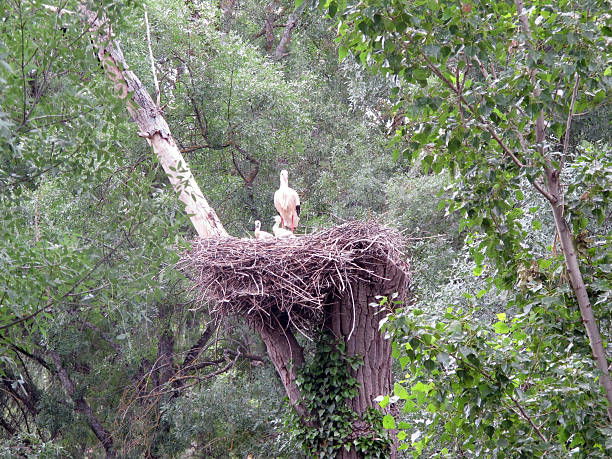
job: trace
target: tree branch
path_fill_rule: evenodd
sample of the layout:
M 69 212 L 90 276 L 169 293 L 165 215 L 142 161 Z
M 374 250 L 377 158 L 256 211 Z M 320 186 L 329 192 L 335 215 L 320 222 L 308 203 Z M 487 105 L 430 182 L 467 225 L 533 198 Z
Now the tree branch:
M 489 132 L 496 142 L 502 149 L 505 154 L 514 162 L 517 167 L 522 168 L 525 166 L 503 141 L 496 132 L 492 125 L 480 115 L 476 115 L 475 108 L 470 105 L 464 98 L 458 88 L 436 67 L 421 50 L 418 50 L 424 59 L 428 67 L 447 87 L 453 91 L 470 111 L 473 116 L 484 126 L 486 131 Z M 557 201 L 552 194 L 543 188 L 535 179 L 531 182 L 534 187 L 539 192 L 551 203 L 556 203 Z
M 173 139 L 168 125 L 149 94 L 135 74 L 129 70 L 124 57 L 118 44 L 110 40 L 112 34 L 110 26 L 98 18 L 95 13 L 88 9 L 86 4 L 83 0 L 79 5 L 79 12 L 86 23 L 91 25 L 88 29 L 95 35 L 94 42 L 98 49 L 98 56 L 106 72 L 107 76 L 114 85 L 120 98 L 126 100 L 126 107 L 132 119 L 140 127 L 139 135 L 147 139 L 156 154 L 174 189 L 185 206 L 185 211 L 189 216 L 199 236 L 224 236 L 228 235 L 217 215 L 202 193 L 192 173 Z
M 560 169 L 563 169 L 567 152 L 569 146 L 570 130 L 573 116 L 573 112 L 576 99 L 577 95 L 578 86 L 580 81 L 580 75 L 576 74 L 576 79 L 573 90 L 572 95 L 568 116 L 566 123 L 566 127 L 564 137 L 563 153 L 562 155 Z
M 287 47 L 291 39 L 293 29 L 297 26 L 297 22 L 299 17 L 304 9 L 305 3 L 302 3 L 299 7 L 294 10 L 289 16 L 284 28 L 281 38 L 277 47 L 274 53 L 274 60 L 280 60 L 288 54 Z
M 151 44 L 150 31 L 148 17 L 146 6 L 144 8 L 144 15 L 146 30 L 146 35 L 148 48 L 152 71 L 153 78 L 154 82 L 156 99 L 156 104 L 159 108 L 160 102 L 160 93 L 159 84 L 157 78 L 155 66 Z
M 46 351 L 51 357 L 55 365 L 55 373 L 62 384 L 69 397 L 74 401 L 76 410 L 85 416 L 87 423 L 95 435 L 102 444 L 106 452 L 107 459 L 114 459 L 116 455 L 111 434 L 104 428 L 83 396 L 77 394 L 75 386 L 62 364 L 62 360 L 59 354 L 51 350 Z

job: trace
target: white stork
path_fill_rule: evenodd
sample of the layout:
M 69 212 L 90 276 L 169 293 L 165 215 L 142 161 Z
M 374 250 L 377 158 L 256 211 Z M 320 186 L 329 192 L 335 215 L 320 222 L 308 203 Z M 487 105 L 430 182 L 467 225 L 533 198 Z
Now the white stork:
M 281 217 L 281 224 L 283 228 L 289 226 L 292 233 L 298 225 L 300 210 L 300 200 L 296 191 L 288 186 L 288 174 L 287 170 L 282 170 L 280 174 L 280 186 L 274 195 L 274 203 L 277 210 Z
M 255 220 L 255 227 L 254 234 L 256 239 L 273 239 L 274 237 L 273 235 L 265 231 L 260 230 L 261 226 L 261 222 L 259 220 Z
M 281 222 L 281 217 L 277 215 L 274 218 L 275 223 L 272 229 L 274 236 L 280 239 L 293 238 L 297 237 L 292 233 L 292 232 L 286 229 L 279 226 Z

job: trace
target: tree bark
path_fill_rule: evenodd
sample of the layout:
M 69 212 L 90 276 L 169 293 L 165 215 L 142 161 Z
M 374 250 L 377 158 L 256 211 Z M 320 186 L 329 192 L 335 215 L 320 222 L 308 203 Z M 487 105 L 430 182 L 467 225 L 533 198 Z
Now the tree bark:
M 363 356 L 363 364 L 356 370 L 349 370 L 360 384 L 358 397 L 349 401 L 349 407 L 361 417 L 368 408 L 378 408 L 378 403 L 373 400 L 378 396 L 389 394 L 393 392 L 391 344 L 379 331 L 379 323 L 381 316 L 376 314 L 380 310 L 369 305 L 378 302 L 375 296 L 382 295 L 389 297 L 406 283 L 405 274 L 400 270 L 392 266 L 379 265 L 374 275 L 365 281 L 359 281 L 352 284 L 348 292 L 334 306 L 328 318 L 328 326 L 336 338 L 345 341 L 347 356 Z M 369 426 L 360 419 L 353 426 L 355 437 L 361 434 L 367 434 L 370 430 Z M 353 448 L 348 452 L 342 447 L 338 457 L 345 459 L 360 457 Z M 393 441 L 389 457 L 393 458 L 397 457 L 397 439 L 392 431 Z M 382 284 L 380 277 L 386 279 Z
M 303 406 L 300 402 L 301 395 L 299 389 L 296 384 L 297 370 L 304 364 L 304 357 L 302 348 L 289 328 L 285 327 L 272 328 L 264 324 L 257 327 L 260 335 L 266 346 L 268 354 L 274 365 L 280 377 L 285 389 L 290 402 L 300 417 L 303 417 L 305 410 Z
M 60 355 L 53 351 L 49 350 L 48 353 L 51 357 L 55 365 L 55 373 L 62 384 L 66 392 L 75 404 L 76 410 L 85 416 L 87 423 L 98 439 L 102 444 L 106 452 L 107 459 L 114 459 L 116 455 L 114 448 L 112 436 L 102 425 L 85 399 L 81 396 L 75 396 L 76 392 L 74 384 L 63 366 Z
M 304 3 L 289 15 L 287 22 L 283 30 L 280 41 L 275 50 L 274 55 L 274 60 L 280 60 L 288 54 L 287 48 L 291 39 L 293 29 L 297 26 L 297 22 L 300 15 L 304 7 Z
M 612 381 L 602 340 L 582 275 L 577 254 L 574 248 L 572 233 L 563 214 L 562 195 L 559 173 L 557 170 L 548 169 L 546 173 L 549 192 L 557 198 L 556 202 L 550 202 L 557 232 L 562 249 L 567 270 L 572 288 L 575 293 L 594 358 L 598 369 L 601 371 L 600 382 L 604 389 L 608 404 L 607 408 L 608 418 L 612 423 Z

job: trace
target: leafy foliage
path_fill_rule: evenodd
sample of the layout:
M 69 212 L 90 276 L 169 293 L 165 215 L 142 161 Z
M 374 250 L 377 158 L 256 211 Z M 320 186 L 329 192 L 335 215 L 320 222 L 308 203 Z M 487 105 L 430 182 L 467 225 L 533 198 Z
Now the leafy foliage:
M 77 15 L 59 12 L 55 7 L 76 11 L 77 1 L 3 2 L 0 12 L 0 219 L 0 454 L 58 457 L 100 454 L 102 448 L 76 403 L 82 396 L 103 426 L 112 432 L 117 453 L 125 455 L 181 455 L 198 448 L 211 456 L 294 457 L 298 438 L 311 453 L 332 454 L 347 445 L 372 456 L 387 454 L 388 437 L 383 428 L 397 428 L 404 448 L 414 455 L 463 456 L 606 456 L 611 448 L 600 390 L 545 200 L 532 187 L 546 164 L 533 130 L 542 107 L 549 113 L 544 147 L 566 186 L 564 204 L 587 287 L 606 342 L 612 337 L 610 234 L 611 159 L 608 146 L 597 141 L 609 141 L 609 28 L 604 2 L 586 2 L 578 12 L 571 2 L 532 2 L 526 11 L 532 37 L 525 37 L 511 2 L 379 1 L 324 3 L 326 15 L 342 18 L 338 30 L 333 19 L 308 10 L 300 14 L 285 58 L 275 61 L 263 28 L 270 19 L 275 46 L 294 7 L 289 1 L 254 2 L 168 1 L 148 4 L 155 67 L 161 84 L 161 105 L 176 140 L 227 228 L 236 236 L 250 233 L 254 217 L 266 222 L 272 214 L 271 198 L 281 167 L 291 170 L 291 183 L 303 196 L 304 228 L 308 231 L 337 219 L 382 217 L 410 235 L 418 310 L 407 308 L 386 321 L 401 371 L 394 394 L 383 400 L 404 406 L 400 417 L 370 410 L 362 417 L 378 435 L 347 439 L 348 424 L 355 416 L 340 403 L 356 389 L 337 344 L 324 342 L 300 381 L 328 394 L 307 391 L 306 401 L 327 430 L 294 425 L 293 438 L 281 431 L 279 393 L 271 368 L 244 356 L 263 352 L 252 331 L 234 324 L 223 325 L 199 355 L 199 370 L 175 374 L 212 319 L 195 306 L 173 264 L 192 231 L 155 159 L 126 116 L 124 103 L 114 97 Z M 140 2 L 106 1 L 95 4 L 109 17 L 133 71 L 153 88 Z M 71 397 L 60 382 L 49 352 L 57 353 L 76 390 Z M 566 128 L 574 84 L 577 91 L 568 149 Z M 525 167 L 511 163 L 493 134 L 498 135 Z M 361 67 L 364 63 L 382 70 L 373 76 Z
M 396 388 L 408 411 L 423 409 L 430 413 L 405 445 L 417 456 L 428 446 L 442 456 L 454 448 L 456 452 L 497 456 L 508 446 L 518 456 L 571 453 L 580 456 L 609 454 L 609 426 L 605 421 L 605 404 L 593 383 L 600 377 L 588 364 L 589 347 L 581 328 L 581 318 L 559 250 L 551 215 L 542 214 L 543 200 L 533 196 L 535 189 L 555 207 L 563 206 L 564 217 L 572 226 L 586 287 L 605 326 L 610 310 L 599 299 L 609 284 L 609 274 L 597 266 L 609 258 L 610 246 L 605 227 L 608 223 L 609 179 L 603 165 L 609 162 L 608 148 L 585 147 L 586 158 L 568 148 L 573 113 L 592 110 L 605 102 L 611 86 L 605 3 L 592 1 L 579 13 L 570 2 L 534 2 L 523 10 L 523 2 L 474 3 L 470 2 L 373 2 L 326 2 L 324 6 L 337 20 L 342 42 L 340 57 L 350 56 L 390 77 L 395 84 L 395 111 L 405 119 L 396 132 L 396 154 L 419 160 L 425 173 L 448 170 L 455 181 L 453 195 L 446 200 L 447 213 L 460 213 L 459 231 L 470 231 L 466 241 L 475 263 L 473 272 L 487 281 L 476 295 L 463 291 L 471 306 L 464 312 L 438 304 L 437 325 L 421 318 L 418 310 L 397 315 L 394 333 L 397 357 L 411 370 L 406 377 L 413 391 Z M 491 324 L 491 310 L 483 307 L 481 297 L 495 291 L 511 290 L 505 308 Z M 557 175 L 567 184 L 568 196 L 550 194 Z M 592 187 L 606 210 L 590 209 L 588 189 Z M 593 236 L 584 249 L 579 248 L 588 234 Z M 555 223 L 559 233 L 564 223 Z M 560 415 L 567 409 L 573 416 Z

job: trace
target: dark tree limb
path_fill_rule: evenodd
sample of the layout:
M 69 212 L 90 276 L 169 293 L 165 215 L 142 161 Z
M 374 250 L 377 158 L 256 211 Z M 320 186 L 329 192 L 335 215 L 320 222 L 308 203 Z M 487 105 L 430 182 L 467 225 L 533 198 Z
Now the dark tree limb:
M 191 366 L 198 358 L 203 351 L 207 347 L 206 345 L 213 335 L 217 327 L 218 323 L 215 321 L 211 321 L 206 328 L 198 340 L 188 351 L 185 357 L 181 366 L 181 371 L 183 371 Z
M 55 364 L 55 374 L 62 384 L 68 396 L 72 399 L 75 404 L 75 409 L 80 413 L 85 416 L 86 422 L 105 449 L 107 459 L 113 459 L 116 457 L 112 436 L 103 426 L 96 416 L 88 403 L 83 396 L 77 394 L 75 386 L 63 365 L 60 355 L 56 351 L 48 350 L 47 352 Z
M 257 327 L 261 337 L 265 344 L 269 355 L 279 375 L 284 386 L 290 402 L 300 417 L 305 416 L 305 409 L 300 400 L 301 396 L 300 391 L 296 384 L 297 371 L 304 363 L 303 349 L 297 341 L 295 337 L 289 328 L 279 327 L 273 328 L 265 324 L 258 324 Z
M 164 301 L 158 305 L 158 318 L 160 322 L 161 331 L 158 342 L 158 348 L 157 357 L 152 369 L 154 385 L 157 386 L 162 385 L 169 381 L 175 374 L 174 361 L 174 335 L 170 325 L 170 320 L 172 313 L 172 304 Z
M 274 53 L 274 60 L 280 60 L 289 54 L 287 49 L 290 42 L 293 30 L 297 25 L 298 20 L 302 12 L 303 12 L 305 3 L 301 3 L 303 4 L 290 14 L 286 23 L 278 45 L 277 46 Z

